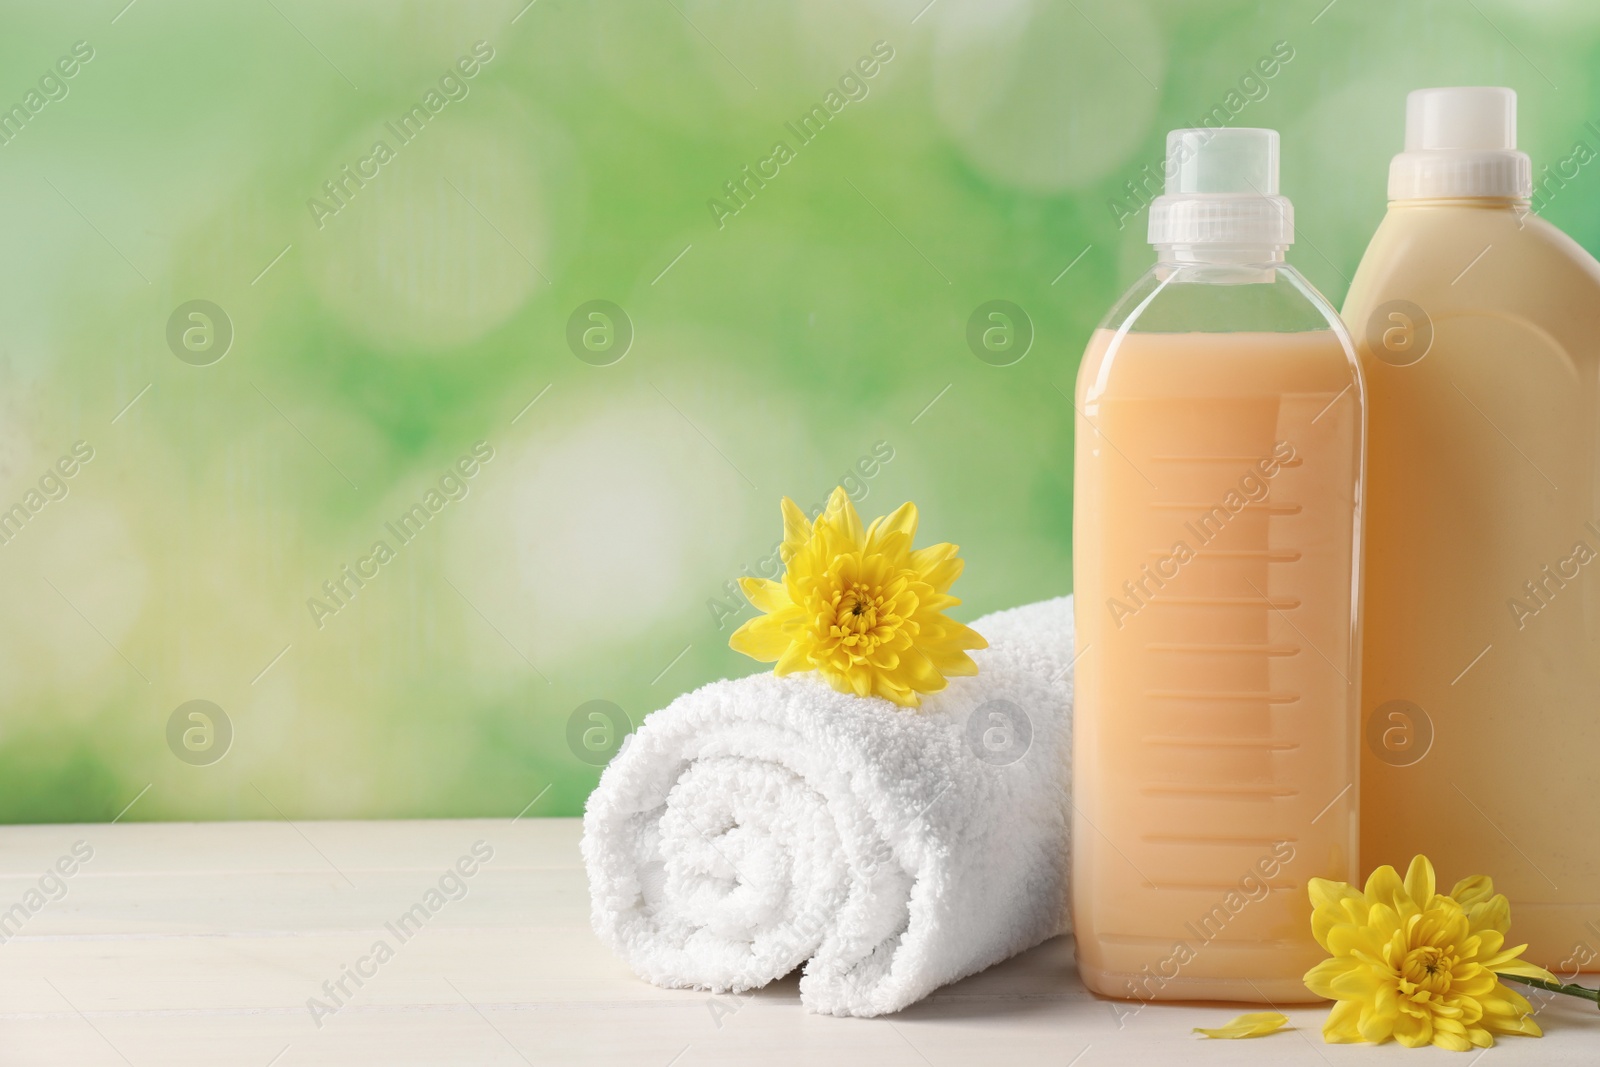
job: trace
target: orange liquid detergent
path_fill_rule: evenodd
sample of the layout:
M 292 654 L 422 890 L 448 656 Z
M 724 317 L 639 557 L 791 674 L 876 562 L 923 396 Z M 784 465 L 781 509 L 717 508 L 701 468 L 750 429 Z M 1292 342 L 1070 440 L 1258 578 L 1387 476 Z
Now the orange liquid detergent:
M 1092 991 L 1131 1000 L 1212 999 L 1277 1003 L 1313 1000 L 1300 976 L 1325 956 L 1310 935 L 1307 882 L 1312 876 L 1354 881 L 1358 874 L 1358 718 L 1357 553 L 1363 433 L 1362 387 L 1342 338 L 1331 329 L 1296 332 L 1123 332 L 1101 329 L 1093 336 L 1078 374 L 1074 554 L 1077 655 L 1074 738 L 1073 906 L 1080 973 Z

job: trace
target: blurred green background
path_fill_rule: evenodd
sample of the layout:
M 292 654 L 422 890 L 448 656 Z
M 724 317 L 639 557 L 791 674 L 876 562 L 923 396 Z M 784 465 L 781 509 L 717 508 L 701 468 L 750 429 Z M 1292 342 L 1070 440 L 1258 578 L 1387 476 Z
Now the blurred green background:
M 1336 303 L 1381 212 L 1388 157 L 1400 146 L 1404 92 L 1433 84 L 1506 84 L 1521 93 L 1521 144 L 1539 167 L 1569 161 L 1539 209 L 1591 249 L 1600 248 L 1600 178 L 1572 159 L 1578 143 L 1600 151 L 1600 6 L 1584 0 L 1218 2 L 957 0 L 678 0 L 439 3 L 113 1 L 6 6 L 0 120 L 0 507 L 12 517 L 0 555 L 0 820 L 13 821 L 577 814 L 626 725 L 706 680 L 759 669 L 727 649 L 727 635 L 749 613 L 728 583 L 760 568 L 780 535 L 779 496 L 813 507 L 844 479 L 869 517 L 915 499 L 925 541 L 955 540 L 968 561 L 961 618 L 1070 590 L 1072 379 L 1088 331 L 1150 259 L 1143 228 L 1166 129 L 1212 118 L 1283 131 L 1283 187 L 1298 209 L 1294 262 Z

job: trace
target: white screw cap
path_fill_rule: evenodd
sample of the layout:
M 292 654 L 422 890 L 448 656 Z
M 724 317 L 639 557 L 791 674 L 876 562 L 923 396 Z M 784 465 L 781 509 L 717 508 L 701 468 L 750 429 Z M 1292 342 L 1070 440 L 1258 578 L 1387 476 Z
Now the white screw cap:
M 1282 249 L 1293 243 L 1293 209 L 1289 201 L 1278 194 L 1279 136 L 1275 130 L 1250 128 L 1172 130 L 1168 135 L 1164 194 L 1152 201 L 1147 239 L 1153 246 L 1200 245 Z
M 1407 95 L 1405 151 L 1393 158 L 1387 191 L 1391 200 L 1466 197 L 1528 198 L 1532 191 L 1531 164 L 1527 155 L 1516 150 L 1516 93 L 1504 87 L 1453 87 L 1415 90 Z

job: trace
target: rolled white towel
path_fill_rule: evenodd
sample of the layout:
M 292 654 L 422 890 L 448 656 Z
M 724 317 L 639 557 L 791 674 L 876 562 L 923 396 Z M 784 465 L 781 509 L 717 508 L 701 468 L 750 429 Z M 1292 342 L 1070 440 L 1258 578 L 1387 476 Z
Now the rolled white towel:
M 760 987 L 804 964 L 801 1001 L 819 1014 L 870 1016 L 900 1010 L 931 992 L 1068 930 L 1067 895 L 1072 623 L 1070 596 L 987 615 L 971 624 L 991 645 L 973 654 L 981 673 L 955 679 L 916 710 L 836 692 L 814 675 L 759 675 L 710 683 L 649 716 L 607 768 L 587 804 L 582 842 L 596 933 L 642 977 L 660 986 L 734 992 Z

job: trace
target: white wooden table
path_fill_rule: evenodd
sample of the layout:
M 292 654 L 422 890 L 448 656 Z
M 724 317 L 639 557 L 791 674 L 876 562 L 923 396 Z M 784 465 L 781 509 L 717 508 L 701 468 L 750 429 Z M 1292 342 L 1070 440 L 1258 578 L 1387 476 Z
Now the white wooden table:
M 731 1064 L 905 1067 L 1215 1063 L 1477 1063 L 1478 1055 L 1321 1044 L 1322 1009 L 1289 1011 L 1296 1031 L 1245 1042 L 1208 1041 L 1189 1034 L 1194 1025 L 1218 1025 L 1242 1009 L 1223 1006 L 1149 1006 L 1123 1022 L 1077 982 L 1069 939 L 1060 939 L 951 987 L 898 1015 L 874 1021 L 820 1017 L 801 1009 L 794 978 L 741 998 L 657 989 L 635 978 L 591 934 L 576 819 L 22 826 L 0 831 L 0 1066 L 298 1067 L 314 1064 L 620 1064 L 656 1067 Z M 1551 1037 L 1504 1040 L 1480 1057 L 1484 1065 L 1600 1062 L 1600 1014 L 1560 997 L 1540 1014 Z M 394 954 L 380 960 L 372 951 L 381 940 Z M 444 877 L 461 860 L 471 876 Z M 330 1010 L 313 1017 L 311 997 Z

